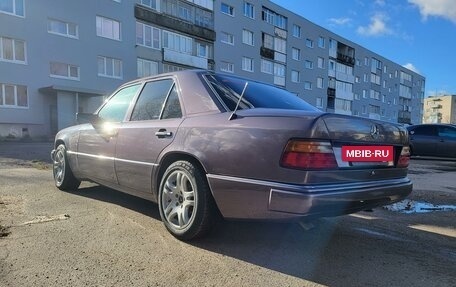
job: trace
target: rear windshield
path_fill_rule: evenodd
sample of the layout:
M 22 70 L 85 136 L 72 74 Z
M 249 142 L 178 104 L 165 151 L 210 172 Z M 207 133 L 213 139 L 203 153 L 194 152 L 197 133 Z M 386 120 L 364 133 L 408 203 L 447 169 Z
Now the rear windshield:
M 245 86 L 246 82 L 249 82 L 243 97 L 238 109 L 259 108 L 265 108 L 312 111 L 320 111 L 296 95 L 283 89 L 270 85 L 252 81 L 240 78 L 223 75 L 205 75 L 209 83 L 229 110 L 233 111 Z

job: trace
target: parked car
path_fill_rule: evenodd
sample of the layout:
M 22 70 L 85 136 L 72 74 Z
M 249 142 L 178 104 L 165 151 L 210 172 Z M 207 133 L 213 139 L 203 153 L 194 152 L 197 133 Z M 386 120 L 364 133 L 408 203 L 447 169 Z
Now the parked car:
M 407 175 L 409 156 L 407 130 L 399 125 L 357 117 L 321 112 L 294 94 L 277 87 L 232 76 L 199 70 L 170 73 L 136 80 L 123 85 L 93 114 L 79 114 L 77 119 L 89 122 L 61 130 L 55 137 L 54 149 L 51 153 L 55 183 L 60 190 L 76 190 L 82 180 L 88 180 L 131 194 L 156 201 L 164 224 L 171 234 L 180 239 L 187 240 L 204 235 L 213 225 L 218 215 L 228 219 L 271 220 L 288 220 L 308 217 L 337 216 L 392 203 L 401 200 L 411 192 L 412 184 Z
M 407 127 L 410 137 L 410 147 L 412 156 L 430 156 L 439 157 L 456 158 L 456 125 L 448 124 L 420 124 L 418 125 L 412 125 Z

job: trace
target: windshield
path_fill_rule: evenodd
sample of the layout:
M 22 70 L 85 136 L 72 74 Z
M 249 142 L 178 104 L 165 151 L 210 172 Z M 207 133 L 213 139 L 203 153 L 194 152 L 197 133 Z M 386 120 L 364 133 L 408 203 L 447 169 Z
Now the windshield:
M 296 95 L 286 90 L 270 85 L 230 76 L 215 74 L 217 75 L 207 75 L 206 77 L 208 81 L 223 102 L 228 108 L 229 110 L 233 111 L 241 94 L 247 80 L 249 83 L 238 109 L 255 108 L 263 108 L 284 109 L 295 110 L 320 111 Z

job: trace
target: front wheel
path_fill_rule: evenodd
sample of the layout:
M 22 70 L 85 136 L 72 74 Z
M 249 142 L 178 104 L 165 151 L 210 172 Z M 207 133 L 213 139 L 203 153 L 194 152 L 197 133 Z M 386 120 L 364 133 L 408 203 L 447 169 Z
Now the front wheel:
M 68 163 L 68 160 L 65 145 L 61 144 L 56 148 L 53 158 L 53 174 L 56 187 L 60 189 L 65 191 L 74 190 L 78 188 L 81 182 L 74 175 Z
M 161 180 L 158 196 L 160 215 L 165 226 L 170 233 L 177 238 L 183 240 L 188 240 L 200 237 L 207 233 L 214 224 L 217 215 L 216 211 L 215 203 L 213 199 L 207 182 L 203 172 L 189 161 L 176 161 L 167 168 Z

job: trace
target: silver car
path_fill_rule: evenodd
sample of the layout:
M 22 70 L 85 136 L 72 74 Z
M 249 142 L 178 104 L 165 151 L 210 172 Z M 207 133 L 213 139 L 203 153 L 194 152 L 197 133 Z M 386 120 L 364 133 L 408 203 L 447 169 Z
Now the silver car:
M 55 184 L 61 190 L 76 190 L 82 180 L 87 180 L 157 202 L 164 225 L 177 238 L 187 240 L 204 235 L 213 225 L 218 216 L 230 219 L 269 220 L 285 220 L 347 214 L 401 200 L 411 192 L 412 184 L 407 175 L 409 156 L 409 140 L 407 130 L 399 125 L 357 117 L 322 112 L 295 95 L 277 87 L 236 77 L 199 70 L 178 72 L 140 79 L 124 84 L 93 114 L 79 114 L 78 119 L 86 123 L 61 130 L 56 136 L 52 155 Z

